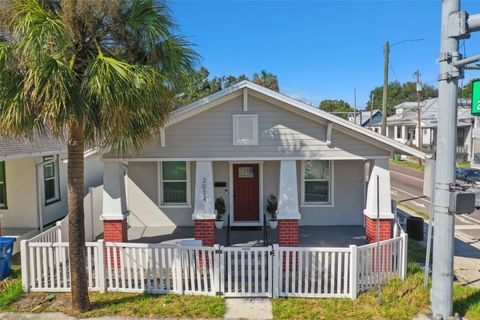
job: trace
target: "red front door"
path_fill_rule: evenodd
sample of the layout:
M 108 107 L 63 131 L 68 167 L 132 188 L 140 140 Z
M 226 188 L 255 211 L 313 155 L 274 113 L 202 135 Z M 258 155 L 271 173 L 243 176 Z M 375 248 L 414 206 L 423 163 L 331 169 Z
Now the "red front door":
M 233 164 L 233 186 L 234 208 L 234 221 L 259 221 L 259 164 Z

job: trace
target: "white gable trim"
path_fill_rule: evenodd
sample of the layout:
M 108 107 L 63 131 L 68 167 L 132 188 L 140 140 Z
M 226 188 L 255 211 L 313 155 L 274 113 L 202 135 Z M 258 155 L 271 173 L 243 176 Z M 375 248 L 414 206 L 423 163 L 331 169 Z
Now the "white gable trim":
M 390 147 L 401 151 L 407 154 L 423 159 L 427 158 L 426 154 L 408 146 L 367 129 L 341 118 L 319 109 L 315 108 L 297 100 L 248 81 L 241 82 L 181 108 L 174 111 L 166 125 L 170 126 L 218 105 L 226 101 L 243 94 L 243 89 L 251 90 L 286 104 L 293 109 L 302 110 L 323 120 L 335 124 L 339 128 L 343 128 L 366 137 L 370 138 Z

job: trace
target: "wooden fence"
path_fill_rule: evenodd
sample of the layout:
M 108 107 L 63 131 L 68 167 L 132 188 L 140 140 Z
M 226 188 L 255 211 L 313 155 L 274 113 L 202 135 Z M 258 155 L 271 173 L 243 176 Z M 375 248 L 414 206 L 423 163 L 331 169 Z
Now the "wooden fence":
M 190 294 L 261 297 L 280 297 L 355 298 L 359 292 L 367 290 L 394 277 L 404 278 L 406 274 L 407 252 L 407 235 L 402 232 L 399 236 L 392 239 L 380 242 L 380 250 L 375 243 L 357 247 L 353 245 L 347 248 L 295 247 L 280 247 L 276 245 L 265 247 L 185 246 L 178 244 L 106 243 L 102 240 L 86 243 L 85 252 L 87 264 L 88 288 L 93 291 L 107 291 Z M 65 292 L 70 291 L 69 247 L 67 242 L 57 242 L 53 231 L 47 235 L 31 240 L 21 241 L 22 284 L 25 291 Z

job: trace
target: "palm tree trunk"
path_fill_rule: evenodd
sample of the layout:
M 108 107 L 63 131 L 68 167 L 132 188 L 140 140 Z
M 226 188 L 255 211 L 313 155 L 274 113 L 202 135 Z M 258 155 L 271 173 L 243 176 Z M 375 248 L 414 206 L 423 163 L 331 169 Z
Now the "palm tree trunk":
M 73 120 L 69 123 L 68 132 L 68 194 L 69 222 L 69 252 L 71 279 L 72 307 L 74 311 L 83 312 L 90 309 L 90 303 L 88 295 L 88 287 L 85 256 L 85 236 L 83 199 L 84 195 L 84 123 Z

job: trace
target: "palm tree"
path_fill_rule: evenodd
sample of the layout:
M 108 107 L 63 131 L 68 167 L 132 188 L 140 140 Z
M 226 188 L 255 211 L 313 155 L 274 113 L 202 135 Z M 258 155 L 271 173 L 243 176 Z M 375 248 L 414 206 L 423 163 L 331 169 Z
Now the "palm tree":
M 254 73 L 253 78 L 253 82 L 257 84 L 265 87 L 277 92 L 279 92 L 279 87 L 278 80 L 277 76 L 264 70 L 262 70 L 259 75 L 258 73 Z
M 78 1 L 73 0 L 2 0 L 0 6 L 0 133 L 16 136 L 33 136 L 50 130 L 60 136 L 66 131 L 68 150 L 69 256 L 71 269 L 72 309 L 82 312 L 90 308 L 86 281 L 83 197 L 84 162 L 83 157 L 85 144 L 108 146 L 122 154 L 139 147 L 163 124 L 170 112 L 181 74 L 192 72 L 197 57 L 190 43 L 174 32 L 176 27 L 164 3 L 154 0 Z

